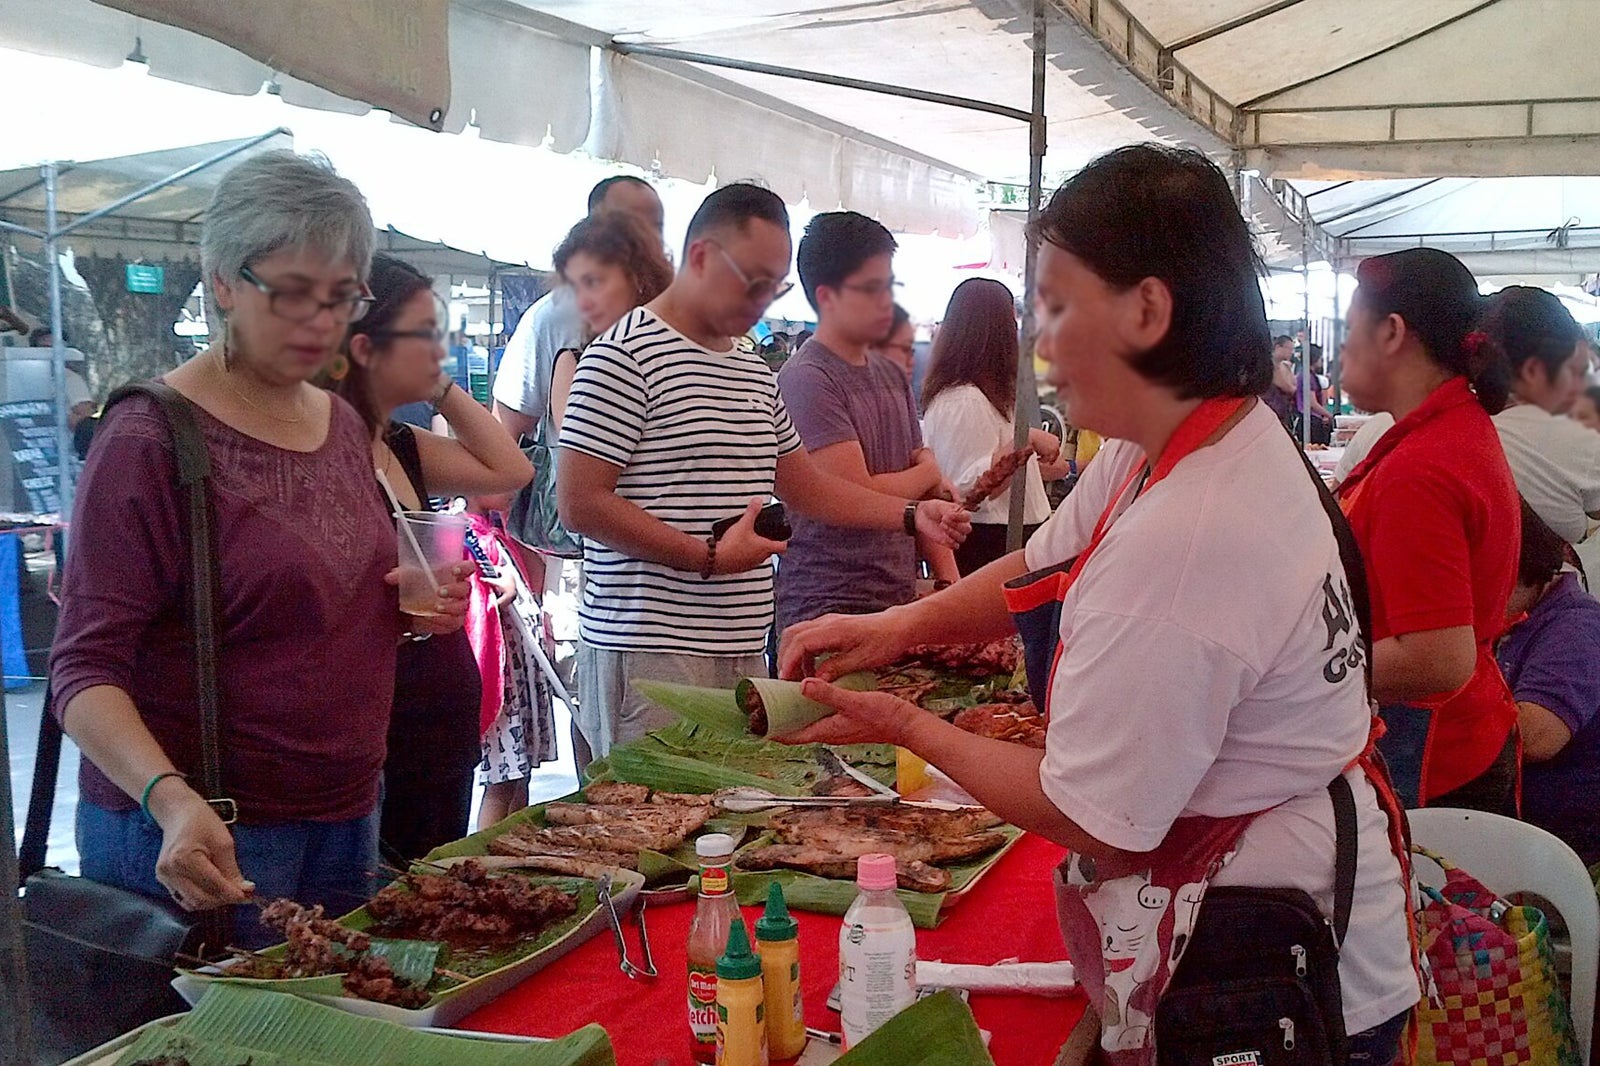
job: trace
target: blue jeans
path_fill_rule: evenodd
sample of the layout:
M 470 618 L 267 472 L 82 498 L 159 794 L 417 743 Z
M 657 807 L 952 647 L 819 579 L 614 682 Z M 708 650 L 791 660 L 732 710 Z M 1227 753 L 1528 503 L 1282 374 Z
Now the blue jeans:
M 1348 1037 L 1348 1066 L 1389 1066 L 1398 1061 L 1401 1041 L 1412 1012 L 1407 1011 L 1375 1027 Z
M 334 916 L 357 908 L 373 894 L 377 857 L 377 811 L 362 818 L 332 823 L 296 822 L 260 825 L 232 825 L 238 864 L 245 877 L 255 883 L 257 899 L 290 898 L 307 905 L 321 904 Z M 139 810 L 112 811 L 80 799 L 76 826 L 82 876 L 165 901 L 170 893 L 156 878 L 155 867 L 162 843 L 162 830 Z M 281 941 L 282 936 L 258 922 L 256 906 L 234 907 L 234 945 L 255 949 Z

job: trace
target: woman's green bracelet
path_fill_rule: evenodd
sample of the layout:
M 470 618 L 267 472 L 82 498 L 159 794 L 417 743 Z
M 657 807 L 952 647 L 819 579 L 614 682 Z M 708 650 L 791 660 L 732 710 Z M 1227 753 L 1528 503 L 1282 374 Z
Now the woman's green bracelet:
M 176 771 L 169 771 L 155 774 L 144 788 L 140 801 L 140 807 L 145 816 L 153 822 L 155 820 L 148 806 L 149 799 L 154 787 L 163 780 L 169 778 L 179 778 L 187 781 L 187 775 Z

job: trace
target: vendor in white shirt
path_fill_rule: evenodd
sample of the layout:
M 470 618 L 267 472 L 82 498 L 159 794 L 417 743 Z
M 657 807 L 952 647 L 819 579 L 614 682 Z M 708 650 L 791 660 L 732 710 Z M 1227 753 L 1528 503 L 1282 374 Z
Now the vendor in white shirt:
M 1420 992 L 1408 949 L 1405 888 L 1378 793 L 1355 764 L 1367 748 L 1370 720 L 1362 669 L 1364 646 L 1329 509 L 1297 449 L 1258 396 L 1271 384 L 1270 341 L 1249 233 L 1220 171 L 1196 152 L 1147 145 L 1120 149 L 1097 160 L 1058 189 L 1037 226 L 1039 351 L 1076 422 L 1109 438 L 1066 502 L 1026 546 L 931 597 L 872 616 L 830 616 L 790 628 L 779 656 L 783 676 L 824 678 L 895 660 L 914 644 L 985 641 L 1013 633 L 1013 611 L 1023 624 L 1032 692 L 1050 719 L 1046 751 L 975 736 L 886 693 L 851 693 L 814 679 L 804 691 L 841 712 L 787 739 L 800 741 L 897 743 L 924 757 L 996 814 L 1071 849 L 1056 882 L 1070 955 L 1099 1015 L 1100 1045 L 1120 1062 L 1153 1062 L 1154 1006 L 1209 886 L 1301 887 L 1329 914 L 1334 881 L 1333 780 L 1342 777 L 1355 796 L 1358 859 L 1349 929 L 1337 962 L 1352 1062 L 1383 1066 L 1395 1060 L 1404 1023 Z M 1128 885 L 1181 885 L 1137 894 L 1131 925 L 1103 914 Z M 1039 606 L 1055 608 L 1043 640 L 1035 626 Z M 1196 832 L 1227 840 L 1197 847 Z
M 1574 546 L 1586 538 L 1591 518 L 1600 518 L 1600 436 L 1568 416 L 1584 388 L 1589 362 L 1589 345 L 1580 327 L 1557 297 L 1543 289 L 1511 285 L 1491 297 L 1481 325 L 1482 332 L 1505 352 L 1513 371 L 1512 402 L 1493 419 L 1520 494 L 1553 531 Z

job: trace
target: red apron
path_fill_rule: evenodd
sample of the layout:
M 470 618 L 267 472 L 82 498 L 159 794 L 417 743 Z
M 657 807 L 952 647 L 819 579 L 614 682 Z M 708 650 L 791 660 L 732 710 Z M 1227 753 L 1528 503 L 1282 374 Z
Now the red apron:
M 1075 973 L 1101 1020 L 1101 1047 L 1115 1066 L 1153 1066 L 1156 1060 L 1154 1025 L 1156 1010 L 1189 941 L 1209 883 L 1231 859 L 1240 836 L 1265 810 L 1226 818 L 1180 817 L 1155 851 L 1110 862 L 1070 853 L 1056 873 L 1058 916 Z M 1067 564 L 1026 576 L 1009 584 L 1004 592 L 1023 640 L 1029 683 L 1036 705 L 1049 711 L 1051 682 L 1061 654 L 1060 619 L 1064 599 L 1104 537 L 1128 490 L 1144 477 L 1143 489 L 1160 481 L 1234 417 L 1249 400 L 1232 398 L 1207 400 L 1180 425 L 1152 470 L 1147 464 L 1133 471 L 1111 498 L 1082 554 Z M 1371 742 L 1358 760 L 1384 796 L 1383 775 L 1371 766 Z M 1402 833 L 1391 814 L 1391 839 L 1397 855 L 1407 855 Z M 1402 857 L 1402 874 L 1409 885 L 1408 863 Z

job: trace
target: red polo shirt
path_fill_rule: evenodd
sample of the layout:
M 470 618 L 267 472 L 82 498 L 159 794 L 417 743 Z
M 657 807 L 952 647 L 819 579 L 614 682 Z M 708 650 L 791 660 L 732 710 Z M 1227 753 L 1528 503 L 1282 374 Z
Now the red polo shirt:
M 1393 636 L 1471 625 L 1477 640 L 1477 665 L 1468 683 L 1458 691 L 1412 702 L 1438 715 L 1423 778 L 1424 802 L 1465 784 L 1483 773 L 1501 750 L 1517 720 L 1518 710 L 1494 657 L 1491 644 L 1505 631 L 1507 602 L 1515 583 L 1520 549 L 1519 495 L 1493 424 L 1461 376 L 1446 382 L 1388 433 L 1340 492 L 1363 555 L 1371 591 L 1374 642 Z

